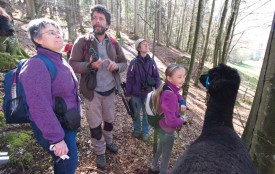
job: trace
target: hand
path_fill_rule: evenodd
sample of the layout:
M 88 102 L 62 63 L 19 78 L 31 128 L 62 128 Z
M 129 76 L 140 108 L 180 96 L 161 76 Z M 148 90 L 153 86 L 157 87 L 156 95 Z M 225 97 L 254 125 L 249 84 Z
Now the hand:
M 90 61 L 92 69 L 99 69 L 104 62 L 105 61 L 103 61 L 99 59 L 100 60 L 98 60 L 94 62 Z
M 184 105 L 181 105 L 180 107 L 181 113 L 184 113 L 187 109 L 188 108 Z
M 131 96 L 125 98 L 127 99 L 125 100 L 130 101 L 131 97 Z
M 64 140 L 63 140 L 55 144 L 54 145 L 55 149 L 54 154 L 57 156 L 67 155 L 68 153 L 68 149 L 67 145 Z
M 115 62 L 111 60 L 109 60 L 109 64 L 107 68 L 107 70 L 112 71 L 118 70 L 119 68 L 116 62 Z

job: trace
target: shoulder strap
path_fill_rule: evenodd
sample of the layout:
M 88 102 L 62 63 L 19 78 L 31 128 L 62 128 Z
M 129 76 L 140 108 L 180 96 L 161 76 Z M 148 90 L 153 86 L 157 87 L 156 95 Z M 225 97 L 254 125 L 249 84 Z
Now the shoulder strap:
M 86 60 L 85 59 L 85 57 L 89 49 L 90 45 L 89 45 L 91 41 L 92 37 L 91 35 L 87 37 L 85 35 L 84 40 L 82 46 L 82 50 L 83 52 L 82 57 L 82 61 Z
M 92 37 L 91 35 L 88 37 L 84 37 L 84 41 L 82 47 L 83 52 L 82 57 L 83 62 L 88 51 L 90 46 L 89 45 L 91 41 Z M 118 43 L 114 38 L 110 37 L 110 40 L 116 51 L 117 56 L 118 54 Z
M 117 56 L 118 54 L 118 43 L 114 38 L 110 37 L 110 40 L 116 51 Z
M 163 87 L 162 91 L 166 91 L 165 90 L 173 92 L 173 91 L 166 83 Z
M 53 82 L 55 80 L 57 72 L 56 68 L 54 64 L 51 59 L 50 60 L 47 56 L 40 54 L 35 55 L 37 56 L 33 56 L 40 59 L 43 61 L 49 72 L 51 77 L 51 81 Z

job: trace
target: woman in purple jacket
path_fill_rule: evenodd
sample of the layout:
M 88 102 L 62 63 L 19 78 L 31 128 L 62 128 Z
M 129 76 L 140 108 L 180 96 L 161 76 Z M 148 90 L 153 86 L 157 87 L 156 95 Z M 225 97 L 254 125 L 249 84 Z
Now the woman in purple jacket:
M 148 121 L 147 115 L 145 111 L 145 99 L 147 94 L 153 90 L 153 88 L 158 88 L 160 84 L 160 79 L 157 66 L 154 60 L 148 54 L 149 50 L 149 46 L 147 41 L 143 39 L 138 39 L 135 43 L 136 50 L 138 51 L 138 56 L 130 62 L 127 73 L 126 86 L 126 96 L 127 100 L 131 100 L 134 112 L 134 118 L 133 123 L 134 131 L 134 135 L 136 138 L 140 138 L 142 134 L 143 141 L 147 142 L 149 134 L 150 128 Z M 141 116 L 140 117 L 141 108 L 143 113 L 142 124 L 141 124 Z M 141 125 L 142 125 L 142 131 L 141 129 Z
M 154 156 L 148 173 L 155 173 L 166 174 L 174 142 L 175 134 L 176 129 L 182 126 L 185 116 L 180 116 L 180 112 L 184 112 L 186 109 L 186 103 L 182 96 L 179 93 L 180 90 L 185 81 L 186 72 L 184 68 L 177 64 L 172 64 L 167 67 L 165 72 L 166 80 L 164 86 L 159 87 L 156 92 L 156 95 L 153 95 L 153 100 L 156 101 L 155 107 L 157 110 L 159 115 L 164 114 L 164 116 L 159 122 L 158 134 L 159 136 L 159 141 L 156 154 Z M 158 161 L 161 155 L 162 156 L 160 164 L 159 168 Z
M 55 21 L 42 18 L 33 20 L 30 22 L 28 31 L 31 38 L 37 49 L 37 54 L 42 54 L 52 61 L 56 69 L 56 76 L 54 80 L 51 80 L 51 76 L 44 62 L 38 58 L 30 58 L 23 66 L 20 75 L 20 79 L 23 86 L 29 108 L 31 124 L 33 131 L 38 143 L 50 154 L 52 155 L 54 163 L 54 173 L 61 174 L 71 174 L 75 173 L 78 161 L 76 141 L 76 130 L 69 130 L 65 123 L 58 119 L 54 111 L 55 109 L 56 97 L 63 98 L 63 106 L 67 112 L 76 109 L 76 116 L 78 117 L 80 102 L 77 91 L 78 89 L 78 82 L 72 69 L 66 62 L 62 60 L 62 56 L 61 52 L 63 45 L 63 40 L 61 28 Z M 60 160 L 63 156 L 65 160 Z M 55 148 L 50 148 L 50 146 Z

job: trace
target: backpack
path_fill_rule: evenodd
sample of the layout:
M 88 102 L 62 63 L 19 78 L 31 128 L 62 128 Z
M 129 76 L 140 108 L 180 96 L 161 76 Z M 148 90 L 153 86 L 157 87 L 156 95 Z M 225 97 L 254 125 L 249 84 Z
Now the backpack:
M 147 114 L 148 118 L 148 122 L 152 127 L 157 128 L 159 127 L 158 123 L 160 119 L 161 119 L 165 116 L 164 115 L 163 113 L 159 114 L 158 114 L 153 105 L 153 101 L 152 98 L 156 91 L 154 90 L 150 92 L 149 92 L 146 97 L 145 102 L 145 110 Z M 164 85 L 162 91 L 169 90 L 167 91 L 172 91 L 173 93 L 173 91 L 168 85 Z
M 21 59 L 17 65 L 17 68 L 10 70 L 4 77 L 4 97 L 3 106 L 4 114 L 6 121 L 7 124 L 13 124 L 13 123 L 17 124 L 28 123 L 30 122 L 29 117 L 29 112 L 28 105 L 26 101 L 26 98 L 23 87 L 20 81 L 19 77 L 22 67 L 27 60 L 28 59 Z M 41 54 L 37 54 L 37 55 L 33 57 L 41 59 L 43 61 L 49 72 L 51 77 L 51 81 L 53 82 L 56 76 L 56 68 L 53 62 L 48 58 L 44 55 Z

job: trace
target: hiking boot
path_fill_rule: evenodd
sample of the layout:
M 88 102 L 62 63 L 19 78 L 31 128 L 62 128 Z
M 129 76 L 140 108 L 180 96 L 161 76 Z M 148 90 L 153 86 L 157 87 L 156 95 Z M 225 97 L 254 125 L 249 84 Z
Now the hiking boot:
M 155 170 L 151 169 L 151 166 L 148 170 L 148 174 L 159 174 L 160 172 L 160 170 L 158 169 Z
M 104 170 L 106 166 L 106 158 L 105 154 L 100 154 L 102 155 L 98 155 L 96 156 L 96 160 L 97 168 L 98 168 L 102 170 Z
M 148 143 L 149 137 L 148 135 L 143 135 L 142 140 L 146 143 Z
M 110 144 L 106 144 L 106 149 L 110 150 L 109 151 L 113 153 L 117 153 L 118 149 L 118 148 L 115 144 L 111 143 Z
M 134 137 L 138 139 L 142 136 L 140 135 L 142 134 L 134 132 Z

